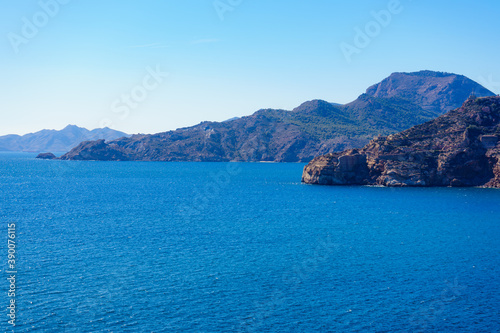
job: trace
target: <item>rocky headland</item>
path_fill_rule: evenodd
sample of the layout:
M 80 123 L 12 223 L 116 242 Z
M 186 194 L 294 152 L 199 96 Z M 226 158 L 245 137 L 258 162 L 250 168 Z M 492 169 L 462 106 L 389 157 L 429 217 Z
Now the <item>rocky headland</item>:
M 351 149 L 343 152 L 328 154 L 314 158 L 304 169 L 302 179 L 303 183 L 325 185 L 378 185 L 396 187 L 412 186 L 417 187 L 467 187 L 471 186 L 500 188 L 500 97 L 477 98 L 472 96 L 461 107 L 424 124 L 418 125 L 399 133 L 375 138 L 362 149 Z

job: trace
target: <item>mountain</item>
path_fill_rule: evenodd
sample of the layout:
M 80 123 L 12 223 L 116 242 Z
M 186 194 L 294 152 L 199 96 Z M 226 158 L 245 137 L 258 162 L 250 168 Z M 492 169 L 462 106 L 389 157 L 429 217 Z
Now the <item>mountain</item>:
M 204 122 L 192 127 L 151 135 L 137 135 L 108 142 L 98 141 L 84 142 L 60 158 L 64 159 L 93 160 L 133 160 L 158 161 L 309 161 L 320 152 L 328 152 L 332 149 L 339 150 L 352 146 L 358 146 L 369 140 L 371 133 L 364 133 L 359 123 L 345 115 L 341 109 L 323 101 L 310 101 L 292 111 L 267 109 L 258 111 L 252 115 L 227 122 Z M 313 112 L 307 112 L 311 104 Z M 344 136 L 335 138 L 336 134 Z M 354 134 L 351 138 L 346 135 Z
M 361 147 L 376 135 L 395 133 L 434 118 L 454 106 L 454 101 L 458 100 L 465 101 L 473 90 L 480 96 L 490 96 L 494 94 L 472 81 L 453 74 L 447 74 L 427 71 L 415 73 L 397 73 L 368 90 L 356 100 L 346 105 L 341 105 L 319 100 L 315 100 L 304 103 L 292 111 L 268 109 L 260 110 L 250 116 L 235 119 L 225 122 L 204 122 L 195 126 L 152 135 L 137 135 L 108 142 L 98 141 L 84 142 L 60 158 L 64 159 L 89 160 L 190 161 L 263 161 L 286 162 L 307 162 L 316 156 L 350 148 Z M 419 90 L 421 84 L 436 88 Z M 411 88 L 420 92 L 410 94 Z M 429 102 L 440 107 L 429 107 Z
M 421 71 L 414 73 L 394 73 L 379 83 L 368 88 L 366 92 L 367 95 L 379 98 L 388 98 L 397 97 L 411 102 L 437 115 L 443 114 L 449 111 L 460 107 L 465 100 L 472 93 L 479 97 L 491 96 L 495 94 L 473 81 L 464 76 L 447 73 L 428 71 Z
M 107 140 L 113 140 L 122 137 L 128 136 L 128 134 L 107 128 L 95 129 L 91 131 L 74 125 L 69 125 L 61 130 L 43 130 L 21 136 L 17 135 L 12 135 L 0 136 L 0 151 L 23 151 L 38 152 L 51 151 L 58 152 L 67 151 L 78 145 L 81 141 L 102 139 Z
M 428 122 L 411 128 L 400 133 L 374 139 L 362 149 L 354 149 L 318 157 L 309 163 L 304 169 L 302 180 L 306 183 L 326 185 L 361 185 L 408 186 L 479 186 L 500 188 L 500 96 L 481 98 L 472 97 L 459 108 Z

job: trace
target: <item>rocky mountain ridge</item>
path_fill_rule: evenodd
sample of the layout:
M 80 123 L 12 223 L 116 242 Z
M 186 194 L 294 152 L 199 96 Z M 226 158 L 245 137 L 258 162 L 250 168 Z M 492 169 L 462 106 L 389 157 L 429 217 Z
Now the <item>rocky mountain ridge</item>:
M 252 115 L 224 122 L 204 122 L 192 127 L 150 135 L 137 135 L 108 142 L 101 141 L 84 142 L 60 158 L 64 159 L 84 160 L 165 161 L 262 161 L 285 162 L 308 162 L 318 155 L 364 146 L 373 137 L 380 134 L 385 135 L 398 132 L 431 119 L 452 108 L 455 100 L 465 101 L 473 89 L 485 95 L 494 95 L 471 80 L 454 75 L 427 71 L 414 73 L 396 73 L 380 83 L 378 89 L 370 88 L 354 102 L 344 105 L 340 105 L 320 100 L 306 102 L 291 111 L 267 109 L 260 110 Z M 433 85 L 432 96 L 419 96 L 426 93 L 424 89 L 421 93 L 409 94 L 412 85 L 415 91 L 425 81 L 425 85 Z M 432 100 L 435 105 L 432 109 L 418 103 Z M 398 85 L 386 84 L 390 82 L 398 81 Z M 452 89 L 457 83 L 460 88 Z

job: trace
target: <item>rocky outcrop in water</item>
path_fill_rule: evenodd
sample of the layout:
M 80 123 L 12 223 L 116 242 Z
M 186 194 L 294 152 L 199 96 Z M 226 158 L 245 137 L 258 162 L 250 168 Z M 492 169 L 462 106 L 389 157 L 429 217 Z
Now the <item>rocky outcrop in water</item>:
M 450 186 L 454 187 L 469 186 L 500 187 L 500 97 L 474 98 L 468 100 L 459 108 L 433 120 L 397 134 L 376 138 L 363 148 L 320 156 L 311 161 L 304 169 L 302 181 L 309 184 L 332 185 L 362 185 L 405 186 Z
M 53 159 L 57 159 L 57 158 L 54 154 L 50 153 L 41 153 L 36 156 L 37 159 L 49 159 L 49 160 Z

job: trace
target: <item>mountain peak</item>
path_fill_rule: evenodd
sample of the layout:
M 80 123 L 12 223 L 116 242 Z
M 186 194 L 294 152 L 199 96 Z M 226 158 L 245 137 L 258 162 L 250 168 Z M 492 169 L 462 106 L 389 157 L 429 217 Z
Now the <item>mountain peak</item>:
M 76 125 L 70 124 L 67 125 L 67 126 L 63 128 L 63 130 L 70 129 L 82 129 L 82 128 Z
M 435 71 L 427 70 L 420 70 L 422 71 L 414 72 L 395 72 L 390 75 L 389 78 L 395 76 L 403 75 L 421 77 L 427 77 L 427 78 L 431 77 L 436 78 L 440 78 L 454 76 L 461 76 L 453 73 Z
M 330 114 L 339 113 L 342 111 L 338 108 L 339 104 L 333 104 L 323 100 L 316 99 L 302 103 L 301 105 L 292 110 L 293 113 L 304 114 L 316 114 L 322 116 L 326 116 Z
M 303 103 L 294 109 L 293 112 L 296 112 L 306 108 L 313 107 L 327 107 L 332 106 L 332 104 L 326 101 L 318 99 L 314 99 L 314 100 L 307 101 Z
M 437 72 L 427 70 L 423 71 L 410 73 L 394 73 L 379 83 L 372 86 L 366 90 L 366 94 L 374 97 L 383 98 L 391 98 L 395 97 L 407 100 L 422 106 L 424 110 L 433 112 L 436 115 L 440 115 L 461 106 L 464 101 L 474 92 L 477 97 L 483 97 L 494 96 L 495 94 L 477 83 L 464 76 L 451 73 Z

